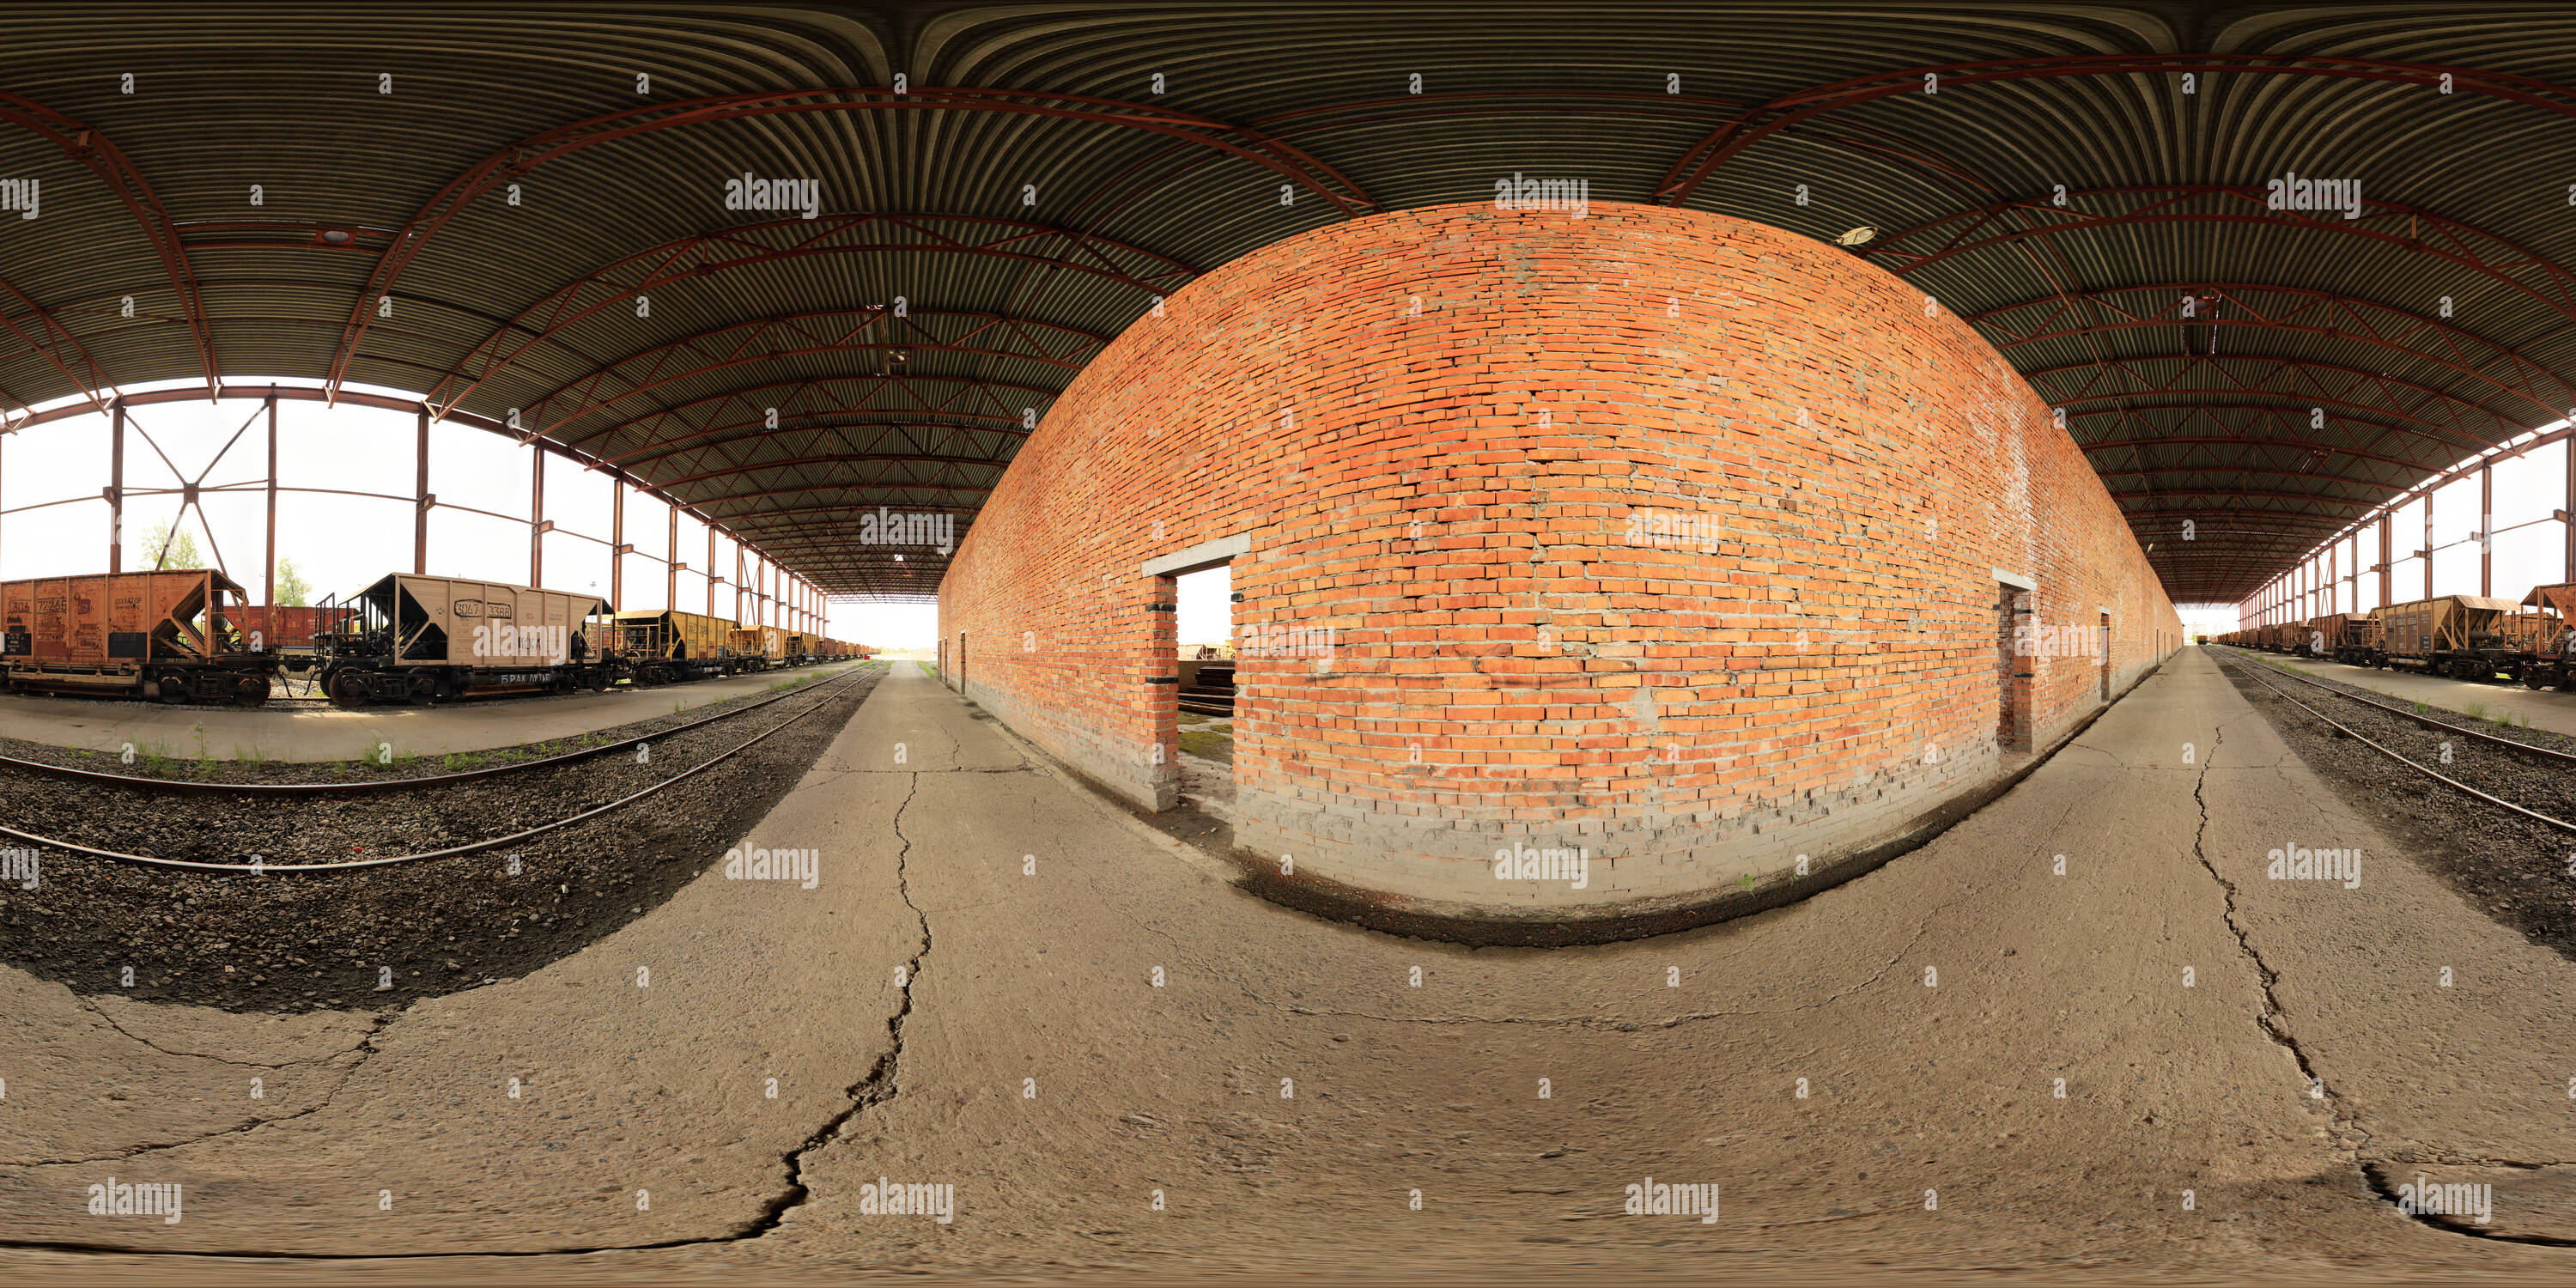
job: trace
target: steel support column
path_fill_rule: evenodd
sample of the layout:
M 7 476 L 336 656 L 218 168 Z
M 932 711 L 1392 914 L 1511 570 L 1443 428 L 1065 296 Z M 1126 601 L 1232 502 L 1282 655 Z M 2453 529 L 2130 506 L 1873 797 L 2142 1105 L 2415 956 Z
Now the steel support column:
M 2431 599 L 2434 595 L 2433 554 L 2433 504 L 2431 494 L 2428 490 L 2424 499 L 2423 557 L 2424 563 L 2424 599 Z
M 624 538 L 624 517 L 626 488 L 613 473 L 610 478 L 612 493 L 612 527 L 610 545 L 612 559 L 610 585 L 609 606 L 612 614 L 622 610 L 622 580 L 623 562 L 628 548 Z
M 2384 607 L 2392 604 L 2393 585 L 2391 515 L 2383 511 L 2378 522 L 2379 568 L 2379 605 Z
M 264 556 L 266 566 L 264 604 L 274 607 L 277 603 L 276 576 L 278 561 L 276 538 L 278 506 L 278 455 L 277 400 L 272 396 L 266 400 L 267 479 L 265 502 L 265 527 Z M 271 627 L 276 625 L 272 612 Z
M 665 550 L 666 556 L 666 583 L 665 610 L 676 610 L 677 575 L 682 565 L 677 559 L 678 510 L 676 506 L 666 507 L 667 527 Z
M 414 574 L 427 574 L 428 514 L 432 499 L 429 489 L 429 413 L 424 405 L 417 413 L 416 473 L 414 550 Z
M 543 587 L 542 558 L 544 479 L 544 451 L 532 453 L 532 476 L 530 525 L 531 545 L 531 562 L 529 584 L 533 587 Z
M 2491 543 L 2493 499 L 2492 466 L 2481 468 L 2481 509 L 2479 518 L 2480 578 L 2480 596 L 2492 596 L 2492 556 Z

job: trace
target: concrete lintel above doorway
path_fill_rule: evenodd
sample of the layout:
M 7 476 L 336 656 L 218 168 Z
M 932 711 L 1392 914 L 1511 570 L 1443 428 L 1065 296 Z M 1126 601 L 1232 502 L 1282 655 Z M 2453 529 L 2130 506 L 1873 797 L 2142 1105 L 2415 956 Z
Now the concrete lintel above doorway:
M 1177 576 L 1218 566 L 1250 552 L 1251 538 L 1248 532 L 1201 543 L 1183 550 L 1147 561 L 1142 566 L 1141 575 L 1149 577 L 1166 575 Z

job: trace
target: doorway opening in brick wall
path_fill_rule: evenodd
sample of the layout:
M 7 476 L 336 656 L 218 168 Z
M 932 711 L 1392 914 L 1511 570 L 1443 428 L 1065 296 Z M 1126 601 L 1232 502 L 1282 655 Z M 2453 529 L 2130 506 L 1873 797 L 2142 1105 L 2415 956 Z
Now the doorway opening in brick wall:
M 1999 749 L 2006 754 L 2030 752 L 2032 744 L 2032 709 L 2031 686 L 2033 659 L 2022 645 L 2029 638 L 2025 628 L 2032 612 L 2032 596 L 2029 590 L 2009 582 L 1998 581 L 1997 647 L 1998 711 L 1996 738 Z
M 2100 668 L 2100 697 L 2103 702 L 2108 703 L 2112 695 L 2111 641 L 2111 616 L 2106 610 L 2100 613 L 2100 632 L 2097 638 L 2097 661 Z
M 1172 687 L 1180 795 L 1186 802 L 1231 821 L 1235 792 L 1232 765 L 1238 690 L 1235 682 L 1236 648 L 1230 562 L 1174 576 L 1175 683 Z
M 955 668 L 953 682 L 958 692 L 962 694 L 966 693 L 966 632 L 960 631 L 957 636 L 955 652 Z

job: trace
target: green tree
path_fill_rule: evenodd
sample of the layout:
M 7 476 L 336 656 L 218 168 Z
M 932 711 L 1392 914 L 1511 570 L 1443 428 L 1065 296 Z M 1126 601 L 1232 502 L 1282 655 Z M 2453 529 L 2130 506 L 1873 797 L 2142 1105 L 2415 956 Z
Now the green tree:
M 145 541 L 143 554 L 146 565 L 158 569 L 195 569 L 205 565 L 191 534 L 181 531 L 174 534 L 168 522 L 157 522 L 150 528 Z
M 278 561 L 276 572 L 276 602 L 281 605 L 292 606 L 308 606 L 311 588 L 309 583 L 304 579 L 292 558 L 283 558 Z

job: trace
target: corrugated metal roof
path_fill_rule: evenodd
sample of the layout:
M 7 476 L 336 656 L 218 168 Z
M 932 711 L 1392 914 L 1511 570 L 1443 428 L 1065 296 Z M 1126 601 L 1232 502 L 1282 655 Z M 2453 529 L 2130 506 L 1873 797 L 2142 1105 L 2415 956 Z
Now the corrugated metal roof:
M 1596 199 L 1681 202 L 1829 239 L 1862 224 L 1882 231 L 1858 251 L 1969 317 L 2058 406 L 2180 601 L 2233 600 L 2386 496 L 2576 406 L 2576 221 L 2569 220 L 2576 10 L 2537 6 L 2302 5 L 1632 5 L 1593 11 L 1508 0 L 1495 4 L 1065 5 L 386 7 L 292 4 L 14 8 L 0 58 L 0 177 L 41 180 L 42 217 L 0 226 L 0 409 L 166 378 L 318 377 L 409 388 L 470 412 L 522 421 L 692 503 L 836 593 L 926 593 L 945 565 L 854 546 L 855 513 L 880 506 L 973 515 L 1055 393 L 1123 326 L 1198 273 L 1293 233 L 1370 211 L 1484 198 L 1513 171 L 1589 177 Z M 814 178 L 818 213 L 725 209 L 725 179 Z M 2268 182 L 2293 175 L 2360 182 L 2354 213 L 2271 209 Z

